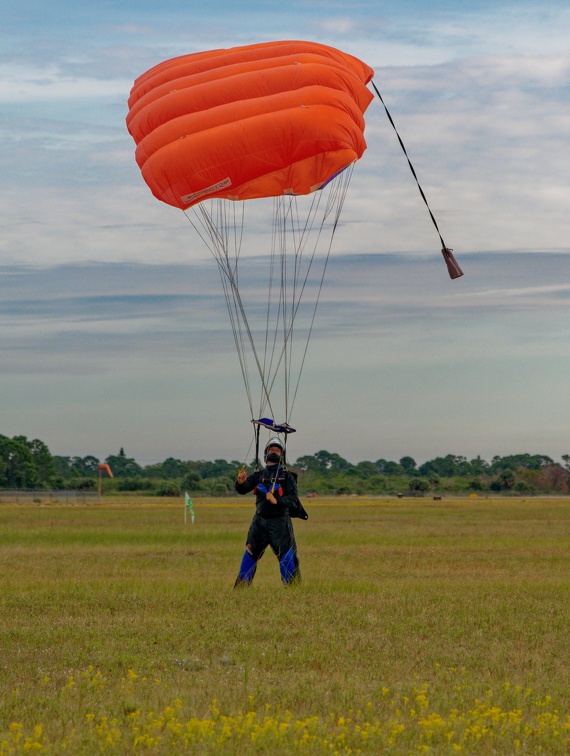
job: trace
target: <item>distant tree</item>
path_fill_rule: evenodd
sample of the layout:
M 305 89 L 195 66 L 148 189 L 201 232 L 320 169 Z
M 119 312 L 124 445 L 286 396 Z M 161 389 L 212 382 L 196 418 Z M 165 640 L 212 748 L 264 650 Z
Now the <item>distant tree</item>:
M 470 475 L 471 468 L 465 457 L 449 454 L 444 457 L 437 457 L 421 465 L 418 470 L 419 474 L 423 476 L 429 476 L 433 474 L 443 477 L 454 477 L 460 475 Z
M 410 477 L 409 484 L 409 491 L 416 493 L 422 493 L 426 492 L 430 489 L 430 485 L 429 481 L 424 478 L 418 476 Z
M 375 464 L 369 461 L 363 461 L 358 463 L 353 469 L 355 473 L 360 477 L 367 479 L 378 475 L 378 470 Z
M 352 488 L 349 486 L 340 486 L 336 491 L 337 496 L 338 495 L 350 495 L 352 492 Z
M 557 492 L 564 492 L 568 490 L 568 477 L 564 468 L 561 465 L 553 464 L 543 467 L 540 474 L 544 481 L 543 485 L 546 489 Z
M 356 467 L 336 453 L 332 453 L 325 450 L 321 450 L 313 455 L 308 455 L 298 458 L 295 463 L 296 469 L 303 472 L 317 472 L 326 474 L 345 473 Z
M 163 476 L 162 467 L 162 463 L 152 463 L 154 464 L 146 465 L 143 469 L 144 477 L 153 478 L 160 478 Z
M 56 471 L 52 456 L 47 445 L 42 441 L 38 439 L 24 442 L 30 451 L 37 470 L 37 474 L 40 482 L 46 485 L 51 485 L 56 475 Z
M 570 455 L 566 454 L 565 454 L 560 458 L 562 459 L 564 463 L 564 467 L 567 473 L 569 473 L 567 480 L 567 486 L 570 490 Z
M 490 468 L 491 472 L 495 473 L 505 469 L 515 470 L 520 467 L 530 470 L 539 470 L 544 467 L 554 464 L 554 461 L 549 457 L 545 455 L 533 455 L 525 453 L 523 454 L 510 455 L 503 457 L 495 456 L 492 461 Z
M 455 476 L 467 476 L 472 474 L 472 468 L 466 457 L 461 455 L 456 455 L 454 459 L 455 467 Z
M 321 464 L 314 455 L 306 455 L 300 457 L 296 460 L 294 464 L 295 468 L 302 472 L 317 471 L 321 469 Z
M 570 488 L 570 454 L 561 455 L 562 464 L 557 464 L 547 455 L 527 453 L 493 457 L 490 463 L 478 456 L 468 461 L 466 457 L 450 454 L 429 460 L 418 467 L 413 457 L 405 456 L 396 462 L 380 458 L 376 462 L 364 461 L 352 464 L 335 452 L 320 450 L 314 454 L 299 457 L 293 465 L 302 476 L 303 490 L 326 493 L 343 492 L 369 493 L 401 490 L 405 486 L 404 475 L 408 477 L 410 490 L 421 492 L 433 489 L 458 491 L 491 489 L 497 491 L 537 492 L 544 491 L 567 493 Z M 94 487 L 98 473 L 99 461 L 95 456 L 52 456 L 46 444 L 39 439 L 29 440 L 24 436 L 7 437 L 0 434 L 0 487 L 37 487 L 53 485 L 64 488 Z M 118 479 L 116 489 L 154 491 L 164 483 L 174 483 L 168 490 L 201 490 L 216 493 L 232 492 L 237 470 L 243 465 L 235 459 L 228 463 L 225 459 L 189 461 L 168 457 L 164 462 L 142 467 L 132 458 L 128 458 L 122 446 L 118 454 L 107 457 L 106 461 Z M 247 469 L 253 471 L 253 463 Z
M 83 477 L 96 477 L 98 473 L 99 460 L 93 456 L 89 455 L 85 457 L 81 457 L 77 456 L 73 458 L 71 467 L 74 474 Z
M 193 471 L 186 474 L 182 480 L 182 488 L 185 490 L 189 490 L 194 491 L 202 487 L 202 478 L 198 472 Z
M 218 478 L 209 480 L 207 486 L 209 493 L 213 495 L 222 495 L 231 492 L 234 488 L 234 480 L 227 478 L 222 477 Z
M 117 480 L 116 487 L 116 491 L 151 491 L 157 486 L 153 480 L 146 477 L 124 477 Z
M 135 460 L 126 456 L 123 448 L 122 447 L 118 455 L 111 455 L 105 459 L 105 463 L 109 465 L 115 477 L 133 477 L 141 475 L 142 469 Z
M 15 488 L 34 488 L 40 483 L 39 474 L 31 452 L 27 445 L 18 440 L 2 437 L 0 440 L 0 487 Z
M 417 465 L 415 460 L 410 456 L 403 456 L 399 461 L 399 463 L 402 468 L 407 474 L 411 474 L 415 470 Z
M 332 460 L 334 455 L 324 449 L 314 454 L 314 456 L 317 461 L 322 469 L 330 469 L 332 466 Z
M 515 473 L 511 470 L 506 470 L 500 473 L 499 478 L 501 485 L 503 489 L 508 490 L 513 489 L 516 481 Z
M 496 479 L 491 482 L 490 486 L 491 490 L 497 491 L 506 490 L 511 490 L 515 487 L 516 479 L 515 473 L 510 469 L 504 469 L 499 474 Z
M 318 452 L 314 456 L 320 463 L 322 468 L 335 472 L 343 472 L 354 466 L 338 454 L 323 450 Z
M 174 481 L 170 480 L 164 482 L 156 491 L 156 496 L 179 497 L 181 494 L 180 486 Z
M 209 461 L 201 461 L 195 464 L 194 469 L 200 474 L 203 479 L 208 479 L 223 476 L 235 476 L 235 466 L 222 459 L 218 459 L 213 462 Z
M 367 490 L 371 492 L 376 492 L 385 491 L 386 487 L 386 479 L 382 476 L 377 474 L 366 479 Z
M 550 457 L 546 455 L 531 455 L 531 463 L 538 466 L 536 468 L 530 467 L 528 469 L 539 469 L 555 465 L 554 460 Z
M 529 484 L 522 480 L 518 480 L 515 486 L 515 490 L 520 493 L 523 493 L 532 492 L 532 488 Z
M 384 475 L 392 476 L 401 475 L 403 472 L 401 465 L 393 461 L 387 461 L 384 466 L 382 471 Z
M 79 478 L 73 480 L 72 485 L 74 489 L 81 490 L 95 490 L 97 483 L 96 478 Z
M 71 472 L 71 457 L 67 456 L 62 456 L 56 455 L 52 457 L 54 466 L 55 467 L 56 475 L 64 479 L 69 479 Z
M 166 478 L 178 478 L 183 476 L 187 471 L 187 464 L 180 460 L 169 457 L 162 463 L 161 468 L 162 476 Z
M 484 474 L 488 471 L 490 466 L 488 462 L 487 462 L 479 455 L 470 461 L 471 471 L 473 475 L 480 475 Z

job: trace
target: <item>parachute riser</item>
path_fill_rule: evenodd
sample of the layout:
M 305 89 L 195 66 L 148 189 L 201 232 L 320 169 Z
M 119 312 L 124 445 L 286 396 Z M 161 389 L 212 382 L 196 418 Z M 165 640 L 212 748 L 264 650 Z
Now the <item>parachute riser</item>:
M 260 469 L 259 453 L 260 433 L 261 426 L 258 424 L 255 429 L 255 441 L 256 445 L 255 454 L 255 469 L 258 470 Z
M 294 433 L 297 431 L 286 423 L 278 425 L 271 418 L 261 418 L 258 420 L 253 419 L 251 421 L 255 428 L 256 458 L 256 470 L 260 469 L 259 451 L 260 445 L 260 431 L 262 426 L 272 431 L 284 436 L 283 445 L 283 452 L 281 461 L 277 469 L 277 472 L 270 493 L 274 492 L 279 467 L 286 470 L 286 457 L 287 438 L 290 433 Z

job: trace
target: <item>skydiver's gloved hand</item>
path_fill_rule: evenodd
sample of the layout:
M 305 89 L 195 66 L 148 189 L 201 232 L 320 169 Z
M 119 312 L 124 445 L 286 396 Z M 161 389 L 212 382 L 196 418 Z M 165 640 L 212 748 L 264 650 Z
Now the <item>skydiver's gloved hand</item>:
M 242 484 L 246 481 L 247 477 L 247 473 L 244 469 L 240 470 L 237 477 L 237 483 Z

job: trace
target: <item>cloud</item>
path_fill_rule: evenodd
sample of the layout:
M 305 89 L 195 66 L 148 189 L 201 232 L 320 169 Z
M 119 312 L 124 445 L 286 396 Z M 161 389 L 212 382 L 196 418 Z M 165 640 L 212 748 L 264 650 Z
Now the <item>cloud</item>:
M 556 417 L 563 421 L 554 399 L 566 378 L 568 365 L 560 345 L 568 342 L 567 307 L 570 255 L 499 253 L 465 255 L 461 261 L 467 276 L 450 282 L 442 259 L 392 255 L 338 254 L 331 259 L 293 416 L 302 431 L 293 448 L 298 455 L 329 447 L 355 461 L 407 453 L 426 458 L 438 453 L 499 453 L 522 449 L 528 435 L 542 452 L 556 455 Z M 5 398 L 4 433 L 23 433 L 44 439 L 56 453 L 110 454 L 109 442 L 124 446 L 141 461 L 175 456 L 186 458 L 239 455 L 250 418 L 215 264 L 211 261 L 187 265 L 83 264 L 3 267 L 0 271 L 0 387 Z M 258 258 L 243 258 L 244 301 L 260 288 L 254 276 L 260 265 Z M 551 392 L 537 405 L 525 409 L 526 431 L 520 415 L 530 396 Z M 78 422 L 90 426 L 87 440 L 78 441 Z M 338 435 L 338 427 L 360 427 L 358 435 Z M 550 417 L 552 439 L 536 429 Z M 391 438 L 387 448 L 376 436 L 379 427 Z M 219 428 L 224 428 L 224 442 L 220 447 Z M 493 427 L 492 441 L 482 441 Z M 201 431 L 195 438 L 187 426 Z
M 131 82 L 126 79 L 98 79 L 94 77 L 74 77 L 63 72 L 60 66 L 56 65 L 40 66 L 18 64 L 0 64 L 0 102 L 6 103 L 17 102 L 28 102 L 36 104 L 42 101 L 77 99 L 112 98 L 123 95 L 131 87 Z
M 470 250 L 549 247 L 554 249 L 566 246 L 564 222 L 570 160 L 562 135 L 568 132 L 569 118 L 563 106 L 562 81 L 570 63 L 567 53 L 551 57 L 541 69 L 542 60 L 501 59 L 501 66 L 490 60 L 470 60 L 434 67 L 399 68 L 376 72 L 378 82 L 449 246 Z M 413 181 L 396 140 L 378 103 L 373 103 L 367 113 L 367 139 L 369 147 L 356 172 L 361 190 L 349 198 L 368 220 L 362 236 L 373 239 L 372 218 L 386 230 L 388 244 L 418 252 L 426 225 L 419 226 L 419 212 L 412 211 L 417 202 Z M 523 74 L 525 66 L 534 71 L 534 79 L 527 80 Z M 394 241 L 394 227 L 400 230 L 398 242 Z M 356 209 L 349 204 L 351 218 Z
M 326 32 L 330 32 L 334 34 L 347 34 L 354 30 L 356 23 L 353 18 L 346 16 L 343 17 L 339 16 L 332 16 L 322 22 L 322 27 Z
M 78 359 L 73 372 L 82 371 L 83 357 L 98 360 L 110 370 L 116 362 L 108 359 L 110 352 L 121 351 L 121 361 L 149 356 L 155 349 L 180 359 L 198 346 L 211 357 L 220 358 L 233 349 L 225 302 L 214 262 L 187 265 L 152 265 L 112 264 L 64 265 L 40 268 L 21 266 L 0 269 L 1 292 L 0 317 L 4 325 L 3 348 L 11 351 L 34 350 L 41 366 L 48 354 L 69 357 L 61 362 L 63 371 L 69 370 L 70 360 Z M 313 338 L 326 350 L 331 341 L 375 338 L 420 339 L 428 322 L 432 339 L 442 336 L 455 350 L 466 331 L 482 333 L 481 348 L 494 351 L 497 342 L 487 330 L 503 319 L 510 333 L 529 333 L 529 339 L 537 339 L 541 329 L 528 324 L 566 312 L 570 286 L 559 281 L 570 280 L 570 256 L 545 254 L 519 255 L 497 253 L 493 255 L 471 255 L 462 260 L 467 276 L 455 282 L 449 281 L 443 261 L 436 258 L 417 258 L 377 255 L 339 255 L 330 260 Z M 256 258 L 241 261 L 241 292 L 255 332 L 264 327 L 265 312 L 256 313 L 256 301 L 263 302 L 268 291 L 261 291 L 262 271 L 269 263 Z M 390 358 L 408 362 L 409 356 L 395 344 Z M 3 369 L 15 370 L 18 360 L 2 359 Z M 552 349 L 548 336 L 540 339 L 540 346 Z M 555 330 L 558 338 L 565 328 L 563 318 Z M 434 359 L 441 359 L 442 351 L 434 351 Z M 529 276 L 535 280 L 531 287 L 527 283 Z M 304 326 L 299 320 L 298 331 L 302 333 Z

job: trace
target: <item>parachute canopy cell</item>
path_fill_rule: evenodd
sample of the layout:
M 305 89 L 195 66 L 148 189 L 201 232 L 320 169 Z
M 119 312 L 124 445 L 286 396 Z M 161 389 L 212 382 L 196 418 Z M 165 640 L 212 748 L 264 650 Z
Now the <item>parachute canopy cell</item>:
M 366 86 L 374 74 L 371 68 L 356 58 L 331 47 L 314 42 L 284 41 L 189 54 L 160 63 L 138 78 L 131 91 L 127 126 L 137 145 L 136 159 L 146 182 L 157 199 L 184 210 L 205 199 L 219 198 L 240 200 L 286 195 L 304 195 L 319 189 L 338 173 L 362 156 L 365 148 L 363 115 L 373 96 Z

